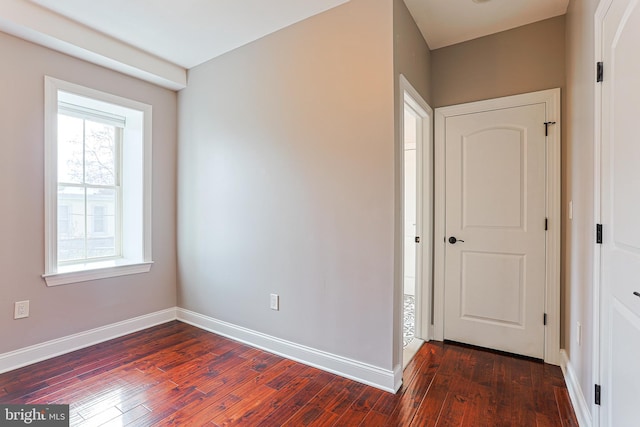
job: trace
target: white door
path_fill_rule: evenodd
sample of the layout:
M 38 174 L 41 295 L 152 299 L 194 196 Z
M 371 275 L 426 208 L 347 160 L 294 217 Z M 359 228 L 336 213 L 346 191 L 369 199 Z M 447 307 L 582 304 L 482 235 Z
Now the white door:
M 601 398 L 601 426 L 622 427 L 640 425 L 640 140 L 638 136 L 637 124 L 640 113 L 640 57 L 637 52 L 640 39 L 640 7 L 637 0 L 613 0 L 604 18 L 602 29 L 603 45 L 604 81 L 602 85 L 601 218 L 603 229 L 603 240 L 600 263 L 601 281 L 601 335 L 600 350 L 602 391 Z
M 445 129 L 445 211 L 445 216 L 444 339 L 456 341 L 538 358 L 544 358 L 545 236 L 545 134 L 546 108 L 544 102 L 454 116 L 446 118 Z

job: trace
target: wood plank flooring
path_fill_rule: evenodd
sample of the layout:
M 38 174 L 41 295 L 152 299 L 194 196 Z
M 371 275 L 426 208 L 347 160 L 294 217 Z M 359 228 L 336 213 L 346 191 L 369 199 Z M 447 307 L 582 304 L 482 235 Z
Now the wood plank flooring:
M 397 394 L 392 394 L 273 355 L 179 322 L 175 321 L 0 375 L 0 403 L 70 403 L 71 426 L 140 426 L 163 425 L 208 426 L 488 426 L 578 426 L 560 369 L 549 365 L 451 344 L 426 343 L 404 371 L 404 385 Z

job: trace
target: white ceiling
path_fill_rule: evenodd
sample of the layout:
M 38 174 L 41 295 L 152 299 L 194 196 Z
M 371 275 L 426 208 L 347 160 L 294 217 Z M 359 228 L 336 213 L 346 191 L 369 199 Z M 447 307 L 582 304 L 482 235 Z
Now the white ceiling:
M 350 0 L 0 0 L 0 30 L 65 53 L 176 90 L 186 87 L 188 69 L 285 27 L 342 4 Z M 421 30 L 431 49 L 435 49 L 530 23 L 565 13 L 569 0 L 404 0 Z
M 477 38 L 556 16 L 565 14 L 570 0 L 404 0 L 421 31 L 430 48 L 435 49 Z
M 133 46 L 188 69 L 287 26 L 344 3 L 349 0 L 316 0 L 310 1 L 288 0 L 91 0 L 28 0 L 59 14 Z

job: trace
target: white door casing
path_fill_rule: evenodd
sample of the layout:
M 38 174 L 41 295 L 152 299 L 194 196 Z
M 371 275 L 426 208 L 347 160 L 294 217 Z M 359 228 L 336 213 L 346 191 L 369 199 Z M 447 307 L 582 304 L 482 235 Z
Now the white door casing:
M 449 339 L 545 359 L 549 363 L 559 364 L 560 129 L 559 89 L 550 90 L 436 109 L 436 183 L 434 291 L 434 331 L 436 339 Z M 451 236 L 465 241 L 452 244 L 447 241 Z M 557 122 L 548 127 L 549 136 L 545 137 L 545 122 Z M 543 314 L 547 312 L 547 327 L 543 323 Z M 549 230 L 544 231 L 546 217 Z
M 420 130 L 416 144 L 416 193 L 419 195 L 416 202 L 416 223 L 415 236 L 420 236 L 420 243 L 415 245 L 415 320 L 416 337 L 426 341 L 430 339 L 431 327 L 431 320 L 432 256 L 431 258 L 433 220 L 432 207 L 433 168 L 432 141 L 432 121 L 433 113 L 432 109 L 404 76 L 399 75 L 399 105 L 404 106 L 405 102 L 420 118 Z M 404 108 L 400 108 L 399 115 L 399 129 L 404 130 Z M 403 304 L 400 300 L 400 313 L 403 313 Z M 403 135 L 399 135 L 399 142 L 404 142 Z M 400 152 L 404 154 L 404 143 Z M 403 243 L 403 261 L 405 256 Z M 403 330 L 399 330 L 400 336 Z
M 636 46 L 640 40 L 640 7 L 638 0 L 609 0 L 601 3 L 596 16 L 596 47 L 599 51 L 597 56 L 604 62 L 603 81 L 597 94 L 596 107 L 596 161 L 600 162 L 596 170 L 596 221 L 602 224 L 602 245 L 596 245 L 596 289 L 595 314 L 599 323 L 595 355 L 599 365 L 594 378 L 601 386 L 600 411 L 596 410 L 594 418 L 600 426 L 609 427 L 637 426 L 640 418 L 638 411 L 640 404 L 640 187 L 640 153 L 636 125 L 639 110 L 637 102 L 640 96 L 640 60 Z

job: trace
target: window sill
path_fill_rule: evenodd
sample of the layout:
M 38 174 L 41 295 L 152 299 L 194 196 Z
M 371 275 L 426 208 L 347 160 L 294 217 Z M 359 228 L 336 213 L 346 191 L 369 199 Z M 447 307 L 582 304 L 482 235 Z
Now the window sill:
M 91 263 L 60 267 L 58 272 L 44 274 L 42 275 L 48 287 L 101 279 L 149 272 L 153 263 L 152 261 L 148 262 L 133 261 L 127 260 L 119 260 L 115 261 L 107 261 L 95 263 Z

